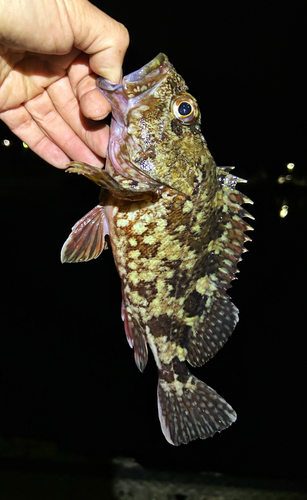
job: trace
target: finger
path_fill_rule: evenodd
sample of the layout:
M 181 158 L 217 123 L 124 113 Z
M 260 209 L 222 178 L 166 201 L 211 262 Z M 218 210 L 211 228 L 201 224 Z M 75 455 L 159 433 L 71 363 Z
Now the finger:
M 70 158 L 89 163 L 95 166 L 102 166 L 103 162 L 97 157 L 75 132 L 73 128 L 67 123 L 55 108 L 51 99 L 46 91 L 25 104 L 25 107 L 38 125 L 53 142 Z M 66 113 L 72 113 L 71 122 L 75 116 L 80 122 L 80 115 L 76 117 L 76 112 L 75 97 L 71 100 L 68 96 L 68 103 L 66 106 Z M 103 137 L 103 142 L 107 144 L 108 130 L 104 129 L 100 132 Z M 78 128 L 78 125 L 74 124 L 75 128 Z M 61 81 L 69 80 L 63 78 Z M 60 80 L 54 84 L 59 84 Z
M 83 114 L 92 120 L 102 120 L 108 116 L 111 111 L 111 107 L 110 105 L 101 92 L 98 88 L 94 88 L 88 92 L 83 94 L 80 99 L 80 106 Z
M 45 134 L 35 122 L 28 111 L 22 106 L 0 113 L 0 119 L 11 129 L 14 134 L 27 144 L 30 148 L 32 150 L 44 160 L 57 168 L 65 168 L 70 161 L 70 157 L 68 156 L 48 137 Z
M 68 70 L 68 75 L 71 87 L 73 92 L 79 101 L 82 112 L 85 116 L 94 120 L 100 120 L 106 117 L 111 111 L 111 107 L 109 103 L 100 91 L 98 90 L 96 85 L 97 75 L 92 73 L 89 64 L 89 56 L 83 52 L 71 65 Z
M 107 146 L 109 137 L 107 124 L 106 125 L 101 122 L 95 122 L 84 117 L 80 112 L 79 103 L 73 92 L 68 78 L 63 78 L 50 86 L 47 91 L 52 103 L 64 120 L 89 149 L 99 156 L 106 157 Z M 82 159 L 90 164 L 90 160 Z
M 122 75 L 122 67 L 125 54 L 129 44 L 129 37 L 128 32 L 124 26 L 120 25 L 121 29 L 117 36 L 119 37 L 115 39 L 104 40 L 104 49 L 90 56 L 90 66 L 93 72 L 113 82 L 118 83 L 120 82 Z M 106 47 L 107 42 L 108 42 L 108 46 Z
M 67 11 L 74 34 L 74 44 L 77 48 L 90 55 L 90 66 L 93 72 L 115 82 L 119 82 L 121 75 L 121 69 L 125 53 L 129 44 L 129 35 L 127 29 L 120 23 L 113 19 L 89 2 L 70 2 L 66 5 Z

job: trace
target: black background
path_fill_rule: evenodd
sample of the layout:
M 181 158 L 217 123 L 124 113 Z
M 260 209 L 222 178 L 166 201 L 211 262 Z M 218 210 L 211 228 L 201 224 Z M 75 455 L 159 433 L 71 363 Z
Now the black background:
M 149 467 L 225 472 L 240 475 L 304 480 L 306 464 L 303 458 L 306 447 L 306 250 L 306 109 L 305 38 L 306 2 L 297 0 L 278 3 L 213 1 L 201 2 L 135 2 L 100 5 L 109 14 L 126 25 L 130 32 L 131 42 L 124 65 L 124 74 L 136 70 L 161 51 L 166 53 L 199 102 L 202 114 L 202 129 L 217 165 L 236 165 L 235 174 L 249 180 L 239 188 L 256 203 L 246 207 L 255 217 L 253 239 L 239 267 L 241 272 L 230 293 L 240 312 L 240 321 L 231 339 L 211 362 L 194 372 L 225 398 L 237 412 L 238 420 L 231 428 L 207 441 L 197 441 L 178 448 L 170 446 L 163 437 L 158 420 L 156 400 L 156 369 L 152 355 L 144 374 L 138 372 L 125 336 L 120 314 L 120 284 L 110 250 L 97 260 L 86 264 L 62 265 L 59 256 L 61 247 L 73 224 L 97 203 L 99 189 L 84 178 L 67 175 L 45 163 L 28 150 L 0 123 L 0 141 L 7 138 L 13 142 L 11 147 L 0 146 L 1 177 L 1 294 L 0 435 L 9 438 L 14 436 L 53 441 L 65 450 L 96 457 L 130 456 Z M 291 181 L 278 185 L 277 177 L 288 174 L 287 162 L 295 162 Z M 283 203 L 289 206 L 288 216 L 282 219 L 278 213 Z

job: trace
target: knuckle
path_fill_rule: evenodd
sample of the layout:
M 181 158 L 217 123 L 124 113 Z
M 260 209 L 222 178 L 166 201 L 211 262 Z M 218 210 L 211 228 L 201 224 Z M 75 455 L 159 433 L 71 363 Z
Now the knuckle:
M 120 23 L 121 41 L 121 45 L 126 52 L 130 42 L 130 37 L 128 29 L 122 24 Z

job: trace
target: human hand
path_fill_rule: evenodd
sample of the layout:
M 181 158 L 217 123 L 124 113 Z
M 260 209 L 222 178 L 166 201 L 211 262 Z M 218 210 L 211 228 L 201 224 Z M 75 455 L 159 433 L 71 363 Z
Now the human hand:
M 124 26 L 108 16 L 86 0 L 30 0 L 23 2 L 16 0 L 0 0 L 0 117 L 17 136 L 46 161 L 59 168 L 64 168 L 72 160 L 84 161 L 95 166 L 103 166 L 102 157 L 106 157 L 106 153 L 109 136 L 108 126 L 96 121 L 105 118 L 111 109 L 109 104 L 100 91 L 96 87 L 96 74 L 115 82 L 120 80 L 122 63 L 129 41 L 128 32 Z

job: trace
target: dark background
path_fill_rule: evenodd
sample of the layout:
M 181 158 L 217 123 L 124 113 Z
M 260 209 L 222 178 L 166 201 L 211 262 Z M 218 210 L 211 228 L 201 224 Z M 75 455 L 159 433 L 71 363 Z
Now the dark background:
M 306 80 L 305 41 L 306 2 L 296 0 L 278 3 L 213 1 L 185 3 L 135 2 L 103 4 L 101 8 L 128 27 L 132 39 L 124 64 L 124 74 L 135 71 L 162 50 L 185 79 L 201 108 L 203 132 L 218 165 L 236 165 L 235 175 L 248 179 L 249 183 L 238 187 L 256 203 L 245 207 L 255 216 L 253 240 L 239 267 L 241 272 L 230 293 L 240 312 L 240 321 L 231 339 L 212 361 L 194 372 L 224 397 L 238 413 L 238 420 L 231 428 L 207 441 L 197 441 L 175 449 L 166 442 L 161 432 L 157 414 L 156 394 L 157 374 L 152 355 L 143 375 L 135 367 L 132 351 L 127 344 L 120 315 L 120 284 L 110 251 L 105 252 L 97 261 L 76 265 L 61 265 L 59 256 L 61 247 L 73 224 L 97 203 L 99 189 L 84 178 L 67 175 L 45 163 L 27 148 L 0 122 L 0 140 L 10 139 L 11 147 L 0 146 L 1 260 L 1 285 L 0 434 L 6 438 L 19 437 L 53 441 L 61 448 L 79 454 L 102 458 L 128 455 L 147 467 L 224 472 L 236 475 L 303 480 L 305 476 L 306 424 L 306 230 Z M 283 203 L 289 206 L 288 216 L 281 218 L 279 213 Z M 292 174 L 291 180 L 278 184 L 278 176 Z M 287 162 L 296 163 L 293 172 L 286 171 Z

